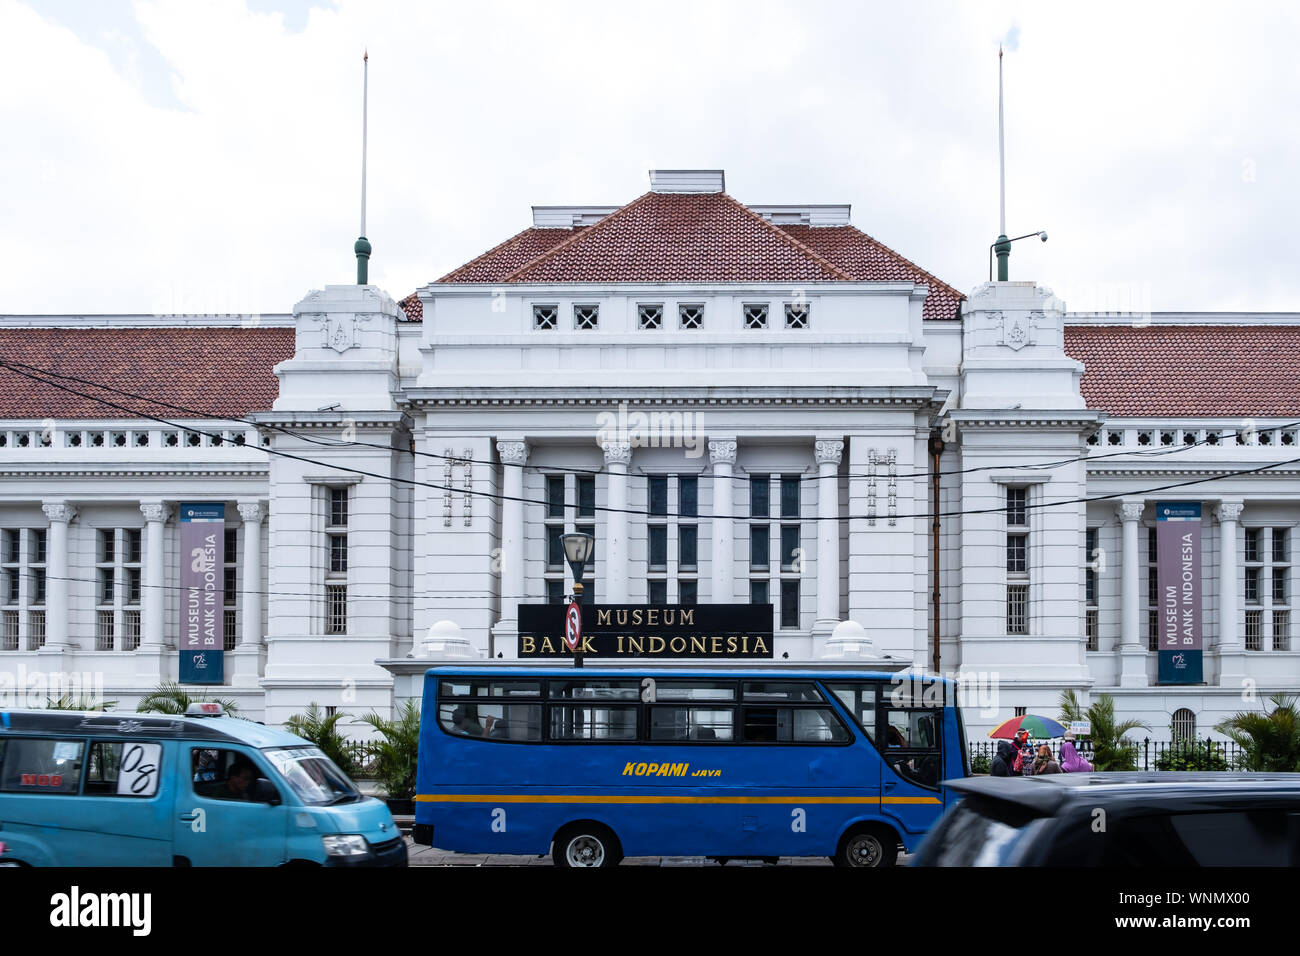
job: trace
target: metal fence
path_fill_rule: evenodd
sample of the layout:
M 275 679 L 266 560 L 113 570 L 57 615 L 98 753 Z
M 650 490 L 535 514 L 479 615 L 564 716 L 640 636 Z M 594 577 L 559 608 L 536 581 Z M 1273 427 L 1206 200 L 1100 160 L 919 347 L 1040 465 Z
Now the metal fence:
M 1133 742 L 1129 748 L 1134 754 L 1135 769 L 1143 771 L 1174 770 L 1222 771 L 1240 769 L 1246 751 L 1233 741 L 1218 741 L 1203 739 L 1192 741 L 1154 741 L 1147 737 L 1139 742 Z M 973 742 L 969 746 L 972 769 L 976 769 L 978 757 L 990 762 L 996 753 L 998 740 Z M 1076 749 L 1085 760 L 1095 763 L 1092 742 L 1085 739 L 1076 742 Z M 1060 741 L 1039 741 L 1048 744 L 1058 759 L 1060 754 Z
M 349 741 L 344 745 L 344 749 L 353 760 L 358 772 L 356 776 L 364 778 L 373 777 L 378 759 L 372 754 L 369 743 L 358 741 Z

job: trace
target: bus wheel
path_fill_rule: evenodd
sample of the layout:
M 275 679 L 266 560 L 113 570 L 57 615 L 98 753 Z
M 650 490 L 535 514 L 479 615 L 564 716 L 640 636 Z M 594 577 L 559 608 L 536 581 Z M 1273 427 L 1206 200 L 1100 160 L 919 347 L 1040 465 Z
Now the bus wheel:
M 594 867 L 613 867 L 621 861 L 622 854 L 615 835 L 606 828 L 597 824 L 574 824 L 563 829 L 555 835 L 553 847 L 553 859 L 556 866 L 565 868 Z
M 894 865 L 897 855 L 897 845 L 893 834 L 881 828 L 863 827 L 851 831 L 843 838 L 834 860 L 835 866 L 850 867 L 886 867 Z

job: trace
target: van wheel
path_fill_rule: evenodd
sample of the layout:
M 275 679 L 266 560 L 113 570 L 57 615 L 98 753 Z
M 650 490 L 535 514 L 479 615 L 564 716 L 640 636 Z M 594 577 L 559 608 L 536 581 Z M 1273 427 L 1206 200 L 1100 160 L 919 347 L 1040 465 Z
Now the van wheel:
M 843 837 L 833 861 L 837 867 L 892 867 L 896 861 L 898 849 L 896 839 L 893 833 L 882 827 L 865 826 L 852 830 Z
M 552 856 L 556 866 L 566 868 L 608 867 L 616 866 L 622 860 L 622 851 L 614 834 L 603 825 L 589 823 L 571 825 L 559 830 L 554 839 Z

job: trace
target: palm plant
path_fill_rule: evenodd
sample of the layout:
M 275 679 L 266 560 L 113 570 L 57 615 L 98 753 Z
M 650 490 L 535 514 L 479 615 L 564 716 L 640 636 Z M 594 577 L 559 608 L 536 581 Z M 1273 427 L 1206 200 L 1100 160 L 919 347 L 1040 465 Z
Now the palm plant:
M 1273 709 L 1262 712 L 1240 712 L 1216 725 L 1215 731 L 1229 737 L 1242 748 L 1241 765 L 1246 770 L 1268 772 L 1290 772 L 1300 770 L 1300 713 L 1297 709 L 1297 696 L 1277 693 L 1268 698 Z
M 383 738 L 370 744 L 370 752 L 376 759 L 376 776 L 392 800 L 410 800 L 415 796 L 421 710 L 414 700 L 407 700 L 393 720 L 383 718 L 373 711 L 359 719 L 374 729 Z
M 117 705 L 118 701 L 99 701 L 90 696 L 76 697 L 69 692 L 63 694 L 57 699 L 47 697 L 46 709 L 73 711 L 108 711 Z
M 234 715 L 239 708 L 231 699 L 192 695 L 177 682 L 165 680 L 152 691 L 141 699 L 137 707 L 137 712 L 153 712 L 171 715 L 184 715 L 192 703 L 219 703 L 228 714 Z
M 1072 690 L 1064 690 L 1061 695 L 1059 703 L 1061 714 L 1058 719 L 1065 724 L 1072 721 L 1087 720 L 1091 725 L 1090 737 L 1093 744 L 1093 764 L 1098 771 L 1131 771 L 1137 769 L 1137 748 L 1125 740 L 1125 734 L 1138 729 L 1150 730 L 1147 724 L 1134 719 L 1116 722 L 1113 697 L 1104 694 L 1085 709 L 1080 703 Z
M 312 742 L 331 760 L 350 777 L 358 777 L 360 768 L 346 737 L 339 731 L 338 725 L 347 715 L 341 712 L 323 713 L 317 703 L 311 702 L 305 713 L 293 715 L 285 721 L 286 728 L 291 732 Z

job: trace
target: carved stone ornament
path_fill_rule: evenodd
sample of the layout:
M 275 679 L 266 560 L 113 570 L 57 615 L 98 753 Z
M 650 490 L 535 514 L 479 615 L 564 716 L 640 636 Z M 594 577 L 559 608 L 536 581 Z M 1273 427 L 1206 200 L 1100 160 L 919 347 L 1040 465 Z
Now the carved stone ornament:
M 840 440 L 820 440 L 815 442 L 815 460 L 817 464 L 830 464 L 839 465 L 842 459 L 844 442 Z
M 1025 346 L 1034 344 L 1032 329 L 1027 318 L 1021 317 L 1005 317 L 1001 319 L 1002 331 L 1001 344 L 1017 352 Z
M 605 462 L 610 465 L 629 465 L 632 455 L 631 442 L 624 442 L 604 441 L 602 445 Z
M 1215 514 L 1219 521 L 1224 522 L 1235 522 L 1239 519 L 1244 509 L 1244 504 L 1241 502 L 1221 502 L 1215 510 Z
M 169 517 L 171 510 L 170 506 L 166 503 L 162 502 L 142 502 L 139 507 L 144 517 L 147 522 L 165 522 Z
M 342 353 L 359 345 L 360 318 L 354 315 L 327 319 L 325 327 L 325 341 L 324 346 L 337 352 Z
M 714 465 L 721 464 L 735 464 L 737 457 L 737 442 L 733 440 L 721 440 L 717 441 L 710 441 L 708 445 L 711 461 Z
M 1144 508 L 1144 502 L 1121 502 L 1117 507 L 1117 513 L 1122 522 L 1135 522 L 1141 519 Z
M 261 502 L 242 502 L 237 504 L 238 511 L 243 521 L 251 523 L 260 522 L 266 514 Z
M 498 441 L 495 446 L 503 463 L 517 465 L 522 465 L 526 462 L 528 451 L 527 442 L 519 441 Z
M 47 518 L 52 522 L 70 522 L 76 517 L 77 511 L 74 505 L 66 502 L 42 503 L 42 509 Z

